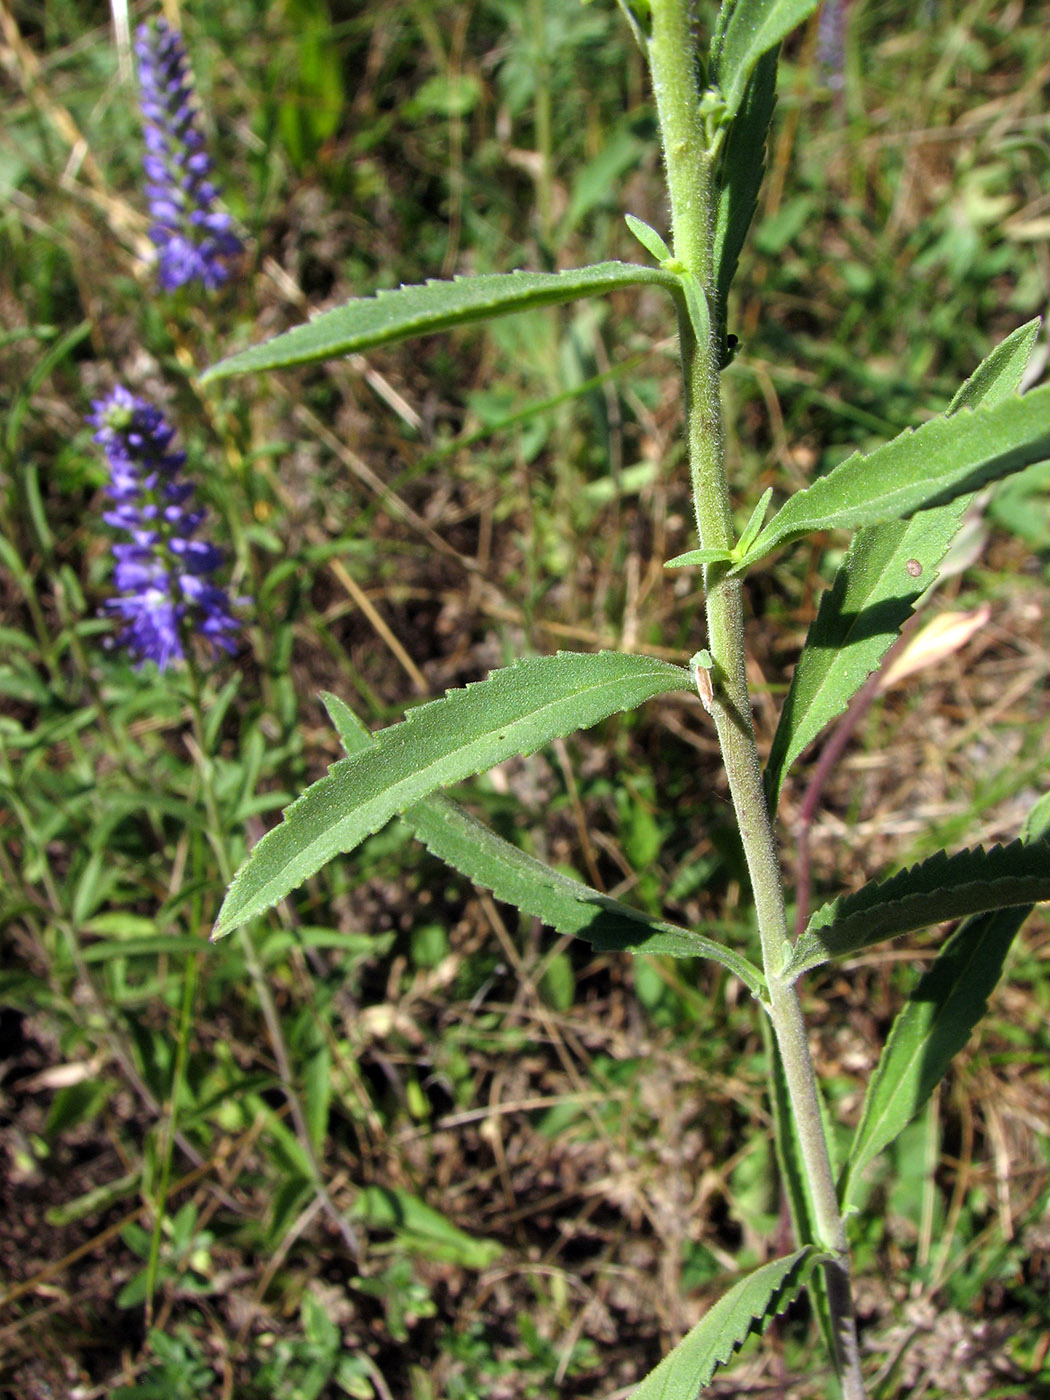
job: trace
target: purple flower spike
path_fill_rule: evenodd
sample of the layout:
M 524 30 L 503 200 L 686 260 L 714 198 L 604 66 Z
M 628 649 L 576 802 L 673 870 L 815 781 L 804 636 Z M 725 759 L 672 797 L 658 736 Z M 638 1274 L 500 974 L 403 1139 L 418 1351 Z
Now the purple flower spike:
M 241 253 L 243 246 L 232 229 L 230 216 L 213 208 L 219 191 L 209 178 L 212 169 L 193 96 L 193 85 L 180 35 L 162 20 L 139 27 L 136 44 L 146 151 L 143 164 L 151 216 L 150 237 L 158 249 L 158 282 L 168 292 L 199 279 L 209 290 L 223 283 L 230 274 L 223 260 Z
M 222 554 L 213 544 L 193 538 L 206 512 L 189 509 L 193 486 L 179 478 L 186 454 L 171 450 L 174 432 L 157 408 L 118 385 L 107 398 L 95 401 L 88 421 L 96 428 L 95 439 L 105 451 L 111 473 L 107 493 L 116 507 L 103 515 L 108 524 L 129 534 L 131 542 L 114 544 L 115 583 L 122 596 L 104 605 L 123 622 L 120 640 L 139 664 L 152 659 L 161 671 L 185 657 L 185 641 L 192 632 L 205 639 L 213 648 L 233 652 L 239 624 L 231 615 L 228 594 L 208 578 L 222 563 Z

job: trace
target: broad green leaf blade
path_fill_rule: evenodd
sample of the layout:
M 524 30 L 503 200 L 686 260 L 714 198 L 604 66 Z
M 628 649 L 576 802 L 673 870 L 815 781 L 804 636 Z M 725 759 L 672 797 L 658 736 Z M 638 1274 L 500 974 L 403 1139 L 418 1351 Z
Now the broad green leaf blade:
M 769 1321 L 789 1306 L 801 1287 L 809 1268 L 817 1255 L 812 1246 L 806 1246 L 791 1254 L 762 1266 L 734 1285 L 672 1351 L 648 1374 L 631 1394 L 631 1400 L 693 1400 L 709 1383 L 718 1367 L 725 1364 L 752 1333 L 764 1331 Z
M 916 511 L 937 507 L 1050 456 L 1050 385 L 992 404 L 939 417 L 901 435 L 866 455 L 855 453 L 822 478 L 790 498 L 761 533 L 739 568 L 746 567 L 779 545 L 816 530 L 869 526 L 913 515 Z
M 813 915 L 793 950 L 785 975 L 796 976 L 833 958 L 846 956 L 883 940 L 945 921 L 1050 899 L 1050 840 L 1027 842 L 1018 840 L 1006 846 L 968 849 L 950 857 L 943 851 L 883 882 L 871 882 L 858 891 L 826 904 Z
M 743 104 L 748 85 L 758 62 L 816 9 L 818 0 L 736 0 L 723 26 L 716 27 L 712 43 L 709 68 L 711 79 L 719 88 L 726 105 L 726 118 L 734 119 Z
M 689 671 L 655 659 L 606 652 L 593 655 L 567 653 L 523 660 L 479 682 L 412 710 L 403 722 L 381 732 L 371 747 L 340 760 L 285 811 L 284 821 L 257 843 L 231 884 L 212 935 L 216 938 L 264 911 L 316 873 L 334 855 L 349 851 L 393 817 L 439 788 L 449 786 L 517 754 L 529 754 L 542 745 L 668 691 L 692 689 Z
M 1015 936 L 1030 911 L 1028 907 L 1005 909 L 966 920 L 948 939 L 931 968 L 925 973 L 896 1019 L 868 1087 L 861 1118 L 840 1184 L 840 1198 L 844 1211 L 853 1204 L 853 1188 L 865 1167 L 895 1138 L 920 1111 L 987 1008 L 987 1000 L 1000 977 L 1005 957 Z
M 814 738 L 845 709 L 868 675 L 876 670 L 921 596 L 930 586 L 972 499 L 967 494 L 937 509 L 918 513 L 909 522 L 895 521 L 859 530 L 836 576 L 833 587 L 824 593 L 783 705 L 766 768 L 766 786 L 771 807 L 775 809 L 784 779 L 792 764 Z M 959 390 L 947 413 L 981 404 L 997 404 L 1015 394 L 1027 365 L 1039 324 L 1038 319 L 1018 329 L 997 346 Z
M 757 997 L 764 995 L 765 983 L 761 971 L 738 953 L 690 930 L 633 909 L 544 864 L 484 827 L 444 794 L 434 794 L 404 812 L 401 816 L 431 853 L 492 894 L 562 933 L 582 938 L 599 949 L 687 957 L 702 957 L 718 962 L 741 979 Z M 325 694 L 323 699 L 349 753 L 372 742 L 372 736 L 339 697 Z
M 765 169 L 765 155 L 767 136 L 775 105 L 778 51 L 775 47 L 761 58 L 750 80 L 742 106 L 730 128 L 719 168 L 719 185 L 712 267 L 715 296 L 712 308 L 722 361 L 726 363 L 726 339 L 728 296 L 743 245 L 754 216 Z
M 202 383 L 230 375 L 272 369 L 332 358 L 419 335 L 431 334 L 465 324 L 588 296 L 599 295 L 641 283 L 660 284 L 677 294 L 680 289 L 678 278 L 663 269 L 612 261 L 553 274 L 518 271 L 507 274 L 489 274 L 403 287 L 355 299 L 273 339 L 233 355 L 210 367 L 201 377 Z

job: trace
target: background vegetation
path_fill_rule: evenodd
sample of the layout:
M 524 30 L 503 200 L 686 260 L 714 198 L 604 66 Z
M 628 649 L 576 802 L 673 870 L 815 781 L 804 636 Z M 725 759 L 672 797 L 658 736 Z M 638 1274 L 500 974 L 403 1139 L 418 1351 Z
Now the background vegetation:
M 692 546 L 673 333 L 663 301 L 640 294 L 537 313 L 319 368 L 197 388 L 204 364 L 350 296 L 438 275 L 640 257 L 622 213 L 667 227 L 644 64 L 611 0 L 245 0 L 169 7 L 190 51 L 226 198 L 250 250 L 232 283 L 207 303 L 156 295 L 146 235 L 137 104 L 101 0 L 12 1 L 2 8 L 0 343 L 0 1392 L 14 1396 L 446 1398 L 621 1395 L 704 1308 L 724 1273 L 785 1249 L 789 1229 L 772 1169 L 760 1030 L 745 991 L 717 967 L 600 955 L 515 918 L 438 866 L 395 825 L 243 939 L 206 943 L 228 872 L 289 799 L 339 754 L 317 694 L 332 689 L 374 726 L 521 653 L 622 646 L 684 661 L 701 642 L 697 578 L 665 573 L 661 561 Z M 740 492 L 805 479 L 941 408 L 990 346 L 1050 300 L 1050 50 L 1040 3 L 856 0 L 849 8 L 842 86 L 818 52 L 816 21 L 789 44 L 762 205 L 730 321 L 743 346 L 725 381 Z M 1049 925 L 1035 917 L 1019 939 L 993 1010 L 924 1117 L 896 1144 L 856 1222 L 863 1335 L 879 1396 L 1050 1396 Z M 1050 752 L 1050 499 L 1045 465 L 986 498 L 930 610 L 962 621 L 962 646 L 920 651 L 920 670 L 879 696 L 816 798 L 807 838 L 814 898 L 954 843 L 1015 836 Z M 740 906 L 742 867 L 712 733 L 696 703 L 672 697 L 474 782 L 461 796 L 509 838 L 634 901 L 753 940 Z M 101 518 L 104 466 L 83 416 L 119 380 L 162 404 L 179 430 L 246 607 L 242 650 L 208 672 L 206 730 L 194 732 L 184 683 L 106 649 L 111 544 Z M 923 949 L 894 946 L 808 978 L 816 1057 L 845 1123 Z M 823 550 L 797 549 L 749 574 L 752 664 L 763 741 L 829 567 Z M 824 1395 L 801 1310 L 713 1393 Z M 794 867 L 816 754 L 788 787 L 781 836 Z

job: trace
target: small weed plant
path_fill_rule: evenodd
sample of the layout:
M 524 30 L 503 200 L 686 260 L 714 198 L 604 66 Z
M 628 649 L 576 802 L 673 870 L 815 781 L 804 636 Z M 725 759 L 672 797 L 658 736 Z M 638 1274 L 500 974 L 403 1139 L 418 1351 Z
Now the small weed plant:
M 667 567 L 702 571 L 707 627 L 688 666 L 615 651 L 523 657 L 482 681 L 411 710 L 403 722 L 371 734 L 339 696 L 325 699 L 347 755 L 291 804 L 234 876 L 216 924 L 216 938 L 248 923 L 398 815 L 431 851 L 474 883 L 553 928 L 604 949 L 715 960 L 746 986 L 768 1035 L 771 1097 L 778 1158 L 797 1246 L 743 1276 L 633 1392 L 635 1400 L 691 1400 L 744 1342 L 807 1290 L 845 1400 L 868 1395 L 857 1331 L 847 1221 L 858 1206 L 863 1172 L 920 1112 L 983 1013 L 1016 933 L 1034 903 L 1050 898 L 1050 798 L 1039 799 L 1013 844 L 938 854 L 822 906 L 795 937 L 790 932 L 776 836 L 777 804 L 786 775 L 803 750 L 849 707 L 934 581 L 977 491 L 1050 456 L 1050 386 L 1019 392 L 1039 330 L 1031 321 L 998 345 L 959 389 L 946 412 L 864 454 L 855 453 L 803 489 L 757 499 L 739 535 L 732 524 L 739 505 L 727 479 L 721 377 L 736 347 L 727 323 L 728 294 L 761 187 L 781 43 L 816 8 L 816 0 L 725 0 L 709 35 L 699 38 L 689 0 L 620 0 L 624 16 L 647 60 L 660 128 L 670 207 L 670 241 L 636 217 L 627 222 L 653 262 L 605 262 L 555 273 L 519 271 L 427 282 L 352 301 L 286 334 L 215 363 L 204 380 L 325 360 L 515 312 L 641 286 L 658 290 L 677 326 L 697 545 Z M 704 928 L 684 927 L 618 901 L 530 857 L 467 814 L 443 791 L 469 777 L 671 691 L 695 691 L 717 735 L 749 873 L 762 958 L 754 961 Z M 867 1087 L 863 1109 L 843 1161 L 837 1161 L 799 997 L 798 980 L 815 967 L 947 920 L 958 921 L 897 1017 Z M 789 687 L 768 758 L 760 762 L 748 685 L 744 578 L 757 561 L 829 527 L 852 532 L 852 542 L 821 602 Z

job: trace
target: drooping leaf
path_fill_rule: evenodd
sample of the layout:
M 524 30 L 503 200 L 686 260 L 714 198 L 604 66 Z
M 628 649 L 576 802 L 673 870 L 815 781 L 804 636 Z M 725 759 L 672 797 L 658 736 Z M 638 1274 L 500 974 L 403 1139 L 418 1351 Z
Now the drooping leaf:
M 743 104 L 749 83 L 760 59 L 779 44 L 814 11 L 819 0 L 736 0 L 713 33 L 709 67 L 710 78 L 719 88 L 726 105 L 727 118 L 734 119 Z
M 448 799 L 437 795 L 418 808 L 413 808 L 404 816 L 430 851 L 479 885 L 491 889 L 496 897 L 543 921 L 558 932 L 582 938 L 600 950 L 616 950 L 683 957 L 701 957 L 716 961 L 740 978 L 758 996 L 765 986 L 761 971 L 739 954 L 690 930 L 639 912 L 549 867 L 494 834 Z
M 846 956 L 886 939 L 952 919 L 1050 899 L 1050 842 L 1043 840 L 1028 843 L 1019 840 L 1005 846 L 969 849 L 950 857 L 943 851 L 883 882 L 871 882 L 853 894 L 840 897 L 817 910 L 792 952 L 785 974 L 794 977 L 833 958 Z
M 774 810 L 785 778 L 794 761 L 829 722 L 844 712 L 851 698 L 878 666 L 921 596 L 936 579 L 938 569 L 972 499 L 966 494 L 946 505 L 917 514 L 908 521 L 893 521 L 859 530 L 830 588 L 823 595 L 781 712 L 766 768 L 766 789 Z M 947 412 L 999 403 L 1015 394 L 1025 372 L 1039 324 L 1038 319 L 1019 328 L 998 345 L 958 391 Z
M 940 417 L 905 432 L 867 455 L 855 453 L 809 487 L 793 495 L 765 527 L 738 569 L 748 566 L 779 545 L 817 530 L 869 526 L 910 516 L 917 511 L 941 506 L 1050 455 L 1050 385 L 998 402 Z
M 802 1286 L 809 1267 L 818 1256 L 812 1246 L 807 1246 L 757 1269 L 734 1285 L 687 1335 L 632 1392 L 631 1400 L 693 1400 L 709 1383 L 718 1367 L 727 1363 L 750 1334 L 763 1332 L 769 1321 L 789 1306 Z
M 1026 907 L 1005 909 L 967 919 L 952 934 L 899 1013 L 868 1086 L 865 1102 L 839 1189 L 843 1210 L 853 1205 L 853 1189 L 865 1167 L 906 1127 L 924 1106 L 949 1065 L 987 1009 L 987 1000 L 1000 977 L 1005 958 L 1016 934 L 1030 910 Z
M 712 308 L 722 363 L 726 362 L 726 340 L 728 296 L 743 245 L 754 216 L 765 169 L 765 155 L 767 136 L 776 100 L 778 49 L 774 47 L 761 57 L 752 75 L 741 107 L 729 130 L 718 172 L 719 186 L 712 264 L 715 303 Z
M 272 369 L 333 358 L 400 340 L 586 296 L 600 295 L 641 283 L 659 284 L 676 293 L 679 289 L 678 278 L 663 269 L 612 261 L 553 274 L 518 271 L 507 274 L 488 274 L 402 287 L 351 301 L 273 339 L 235 354 L 210 367 L 201 377 L 201 383 L 236 374 Z
M 543 744 L 670 690 L 691 690 L 690 672 L 660 660 L 606 652 L 592 655 L 568 653 L 522 660 L 492 676 L 411 711 L 404 721 L 377 734 L 373 745 L 338 762 L 287 809 L 282 823 L 258 842 L 230 885 L 212 936 L 219 937 L 264 911 L 318 871 L 333 855 L 349 851 L 394 816 L 435 791 L 491 767 L 514 754 L 530 754 Z
M 599 949 L 687 957 L 701 957 L 716 961 L 740 978 L 754 994 L 762 996 L 765 984 L 761 971 L 740 954 L 693 931 L 635 910 L 549 867 L 489 830 L 443 794 L 434 794 L 406 810 L 401 817 L 434 855 L 501 900 L 540 920 L 558 932 L 582 938 Z M 325 704 L 349 753 L 374 742 L 371 735 L 339 697 L 324 695 Z

